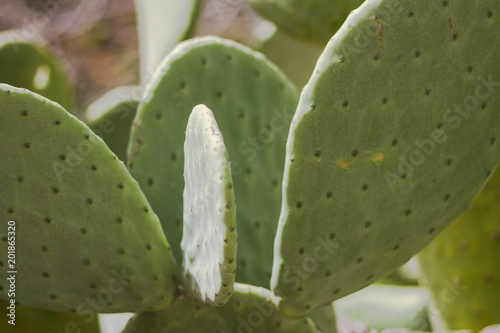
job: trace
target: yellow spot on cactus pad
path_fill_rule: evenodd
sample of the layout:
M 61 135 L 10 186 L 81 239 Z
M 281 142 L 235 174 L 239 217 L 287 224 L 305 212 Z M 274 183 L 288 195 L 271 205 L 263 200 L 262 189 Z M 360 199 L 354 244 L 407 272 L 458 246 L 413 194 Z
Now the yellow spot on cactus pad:
M 383 161 L 384 159 L 384 154 L 383 152 L 379 152 L 377 155 L 376 154 L 374 158 L 372 158 L 373 163 L 374 162 Z
M 347 170 L 349 167 L 349 162 L 345 159 L 335 164 L 337 167 L 343 170 Z

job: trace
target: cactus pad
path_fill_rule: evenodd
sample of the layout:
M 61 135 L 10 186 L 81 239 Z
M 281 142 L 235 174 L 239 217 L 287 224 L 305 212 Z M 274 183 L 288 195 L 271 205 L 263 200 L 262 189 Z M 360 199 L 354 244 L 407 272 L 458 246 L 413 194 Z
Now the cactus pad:
M 138 314 L 130 320 L 123 333 L 181 333 L 204 332 L 233 333 L 238 332 L 293 333 L 319 333 L 315 328 L 310 319 L 305 318 L 297 319 L 288 318 L 281 313 L 276 306 L 276 301 L 269 290 L 236 283 L 233 295 L 226 304 L 220 307 L 211 307 L 186 297 L 180 298 L 173 302 L 170 307 L 159 312 L 147 312 Z
M 89 106 L 86 112 L 86 123 L 94 132 L 103 139 L 108 146 L 117 156 L 123 162 L 126 158 L 127 147 L 129 139 L 131 126 L 137 110 L 142 93 L 141 88 L 136 86 L 123 86 L 114 89 L 105 94 Z
M 18 37 L 19 32 L 15 30 L 0 31 L 0 83 L 4 83 L 29 90 L 42 95 L 60 104 L 68 110 L 72 107 L 72 92 L 69 78 L 66 74 L 62 65 L 55 55 L 39 43 L 23 40 Z
M 135 0 L 137 15 L 139 37 L 141 65 L 141 75 L 143 83 L 147 83 L 163 59 L 175 46 L 179 42 L 186 38 L 193 28 L 196 14 L 200 5 L 200 0 L 185 0 L 181 1 L 173 0 Z
M 344 22 L 351 11 L 363 3 L 363 0 L 258 0 L 248 0 L 249 3 L 262 15 L 275 23 L 280 28 L 293 36 L 321 44 L 326 44 Z
M 312 78 L 303 90 L 297 111 L 293 119 L 287 146 L 283 204 L 275 246 L 275 258 L 272 283 L 274 292 L 281 297 L 280 308 L 289 316 L 300 316 L 312 309 L 359 290 L 394 270 L 412 257 L 466 209 L 500 161 L 500 63 L 497 58 L 500 46 L 496 31 L 500 31 L 500 2 L 491 0 L 476 2 L 417 2 L 409 0 L 369 0 L 352 14 L 327 47 L 316 67 Z
M 461 216 L 422 251 L 418 256 L 420 260 L 427 284 L 434 298 L 433 304 L 439 312 L 442 326 L 449 330 L 470 329 L 478 332 L 486 326 L 500 322 L 500 210 L 500 170 L 497 170 L 481 193 L 475 198 L 468 211 Z
M 236 269 L 237 234 L 235 216 L 236 210 L 231 172 L 231 167 L 222 135 L 211 110 L 203 105 L 199 105 L 194 108 L 188 121 L 184 151 L 184 169 L 185 187 L 183 195 L 184 200 L 183 235 L 181 246 L 184 255 L 183 262 L 185 285 L 190 294 L 200 301 L 213 305 L 223 305 L 232 293 Z
M 183 173 L 185 127 L 192 110 L 197 104 L 205 104 L 213 111 L 224 138 L 231 164 L 236 201 L 239 238 L 236 281 L 261 286 L 268 286 L 272 267 L 272 252 L 281 199 L 280 179 L 282 179 L 285 149 L 285 139 L 293 111 L 296 107 L 298 97 L 294 86 L 260 54 L 231 41 L 209 36 L 194 39 L 181 43 L 165 60 L 151 83 L 139 108 L 129 146 L 129 168 L 148 198 L 170 240 L 175 258 L 180 263 L 182 259 L 180 245 L 182 230 L 182 195 L 184 186 Z
M 38 307 L 55 311 L 75 311 L 81 313 L 138 311 L 155 310 L 168 305 L 175 295 L 176 284 L 173 280 L 175 262 L 158 220 L 140 189 L 123 164 L 90 129 L 55 103 L 25 90 L 2 84 L 0 88 L 0 152 L 3 157 L 0 163 L 0 219 L 1 223 L 0 258 L 2 269 L 0 273 L 0 298 L 6 299 L 9 288 L 6 278 L 11 276 L 7 269 L 8 233 L 8 221 L 15 221 L 16 247 L 16 301 L 25 306 Z

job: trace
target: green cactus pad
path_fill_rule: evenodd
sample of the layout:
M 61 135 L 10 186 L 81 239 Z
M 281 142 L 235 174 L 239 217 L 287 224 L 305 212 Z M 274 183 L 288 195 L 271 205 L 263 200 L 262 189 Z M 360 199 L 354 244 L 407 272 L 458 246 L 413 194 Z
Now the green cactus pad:
M 306 318 L 296 319 L 289 318 L 280 313 L 276 305 L 276 301 L 270 291 L 264 289 L 236 283 L 233 295 L 226 304 L 220 307 L 211 307 L 186 297 L 180 298 L 173 302 L 170 307 L 159 312 L 147 312 L 138 314 L 130 320 L 123 333 L 174 333 L 210 332 L 227 333 L 243 332 L 282 333 L 319 333 L 315 328 L 310 319 Z
M 346 19 L 350 12 L 363 3 L 363 0 L 258 0 L 247 0 L 261 15 L 274 22 L 277 26 L 293 36 L 315 43 L 326 44 L 339 28 Z
M 188 37 L 194 27 L 196 15 L 200 5 L 200 0 L 158 0 L 154 1 L 140 0 L 135 0 L 137 15 L 139 37 L 141 65 L 141 75 L 143 83 L 147 83 L 162 61 L 165 56 L 174 48 L 177 43 Z
M 188 121 L 184 151 L 184 171 L 185 187 L 183 195 L 184 202 L 183 225 L 183 235 L 181 246 L 183 253 L 183 266 L 186 290 L 197 299 L 211 305 L 223 305 L 228 299 L 232 293 L 236 269 L 237 234 L 236 227 L 236 210 L 231 171 L 231 166 L 222 135 L 211 110 L 203 105 L 199 105 L 194 108 Z
M 27 41 L 19 37 L 20 32 L 16 30 L 0 31 L 0 83 L 4 83 L 18 87 L 25 88 L 42 95 L 52 100 L 57 102 L 67 109 L 71 109 L 72 103 L 72 93 L 70 81 L 60 61 L 46 48 L 39 43 Z
M 260 54 L 231 41 L 209 36 L 193 39 L 180 44 L 167 58 L 151 83 L 139 108 L 129 145 L 129 168 L 150 201 L 151 205 L 160 218 L 164 231 L 168 235 L 175 258 L 180 263 L 182 259 L 180 245 L 182 230 L 182 194 L 184 186 L 183 173 L 185 127 L 194 105 L 205 104 L 213 111 L 224 138 L 231 162 L 236 201 L 239 238 L 236 281 L 261 286 L 268 286 L 272 268 L 272 253 L 281 200 L 281 188 L 285 151 L 285 141 L 292 114 L 298 99 L 295 87 Z
M 425 2 L 386 0 L 369 0 L 354 12 L 328 45 L 316 66 L 315 73 L 304 89 L 291 127 L 287 148 L 283 204 L 275 246 L 275 257 L 272 284 L 275 293 L 282 297 L 280 306 L 287 315 L 300 316 L 312 309 L 354 292 L 388 274 L 407 261 L 464 211 L 500 161 L 500 65 L 497 56 L 500 51 L 500 40 L 496 34 L 500 29 L 500 2 L 491 0 L 476 2 Z
M 497 170 L 485 187 L 472 203 L 469 210 L 460 217 L 423 250 L 418 256 L 429 288 L 434 298 L 433 303 L 441 318 L 441 325 L 450 330 L 471 329 L 476 332 L 481 330 L 486 326 L 500 322 L 500 196 L 500 170 Z
M 142 97 L 142 91 L 140 87 L 136 86 L 123 86 L 114 89 L 105 94 L 89 106 L 86 112 L 86 123 L 94 132 L 103 139 L 108 146 L 117 156 L 120 160 L 125 161 L 130 132 L 130 129 L 138 107 L 140 98 Z
M 82 314 L 100 312 L 118 312 L 155 310 L 168 305 L 175 295 L 176 284 L 173 279 L 175 263 L 159 222 L 136 182 L 131 177 L 126 168 L 91 130 L 55 103 L 28 91 L 2 84 L 0 88 L 0 152 L 3 157 L 0 163 L 0 267 L 0 299 L 7 299 L 11 285 L 6 282 L 12 271 L 16 271 L 15 300 L 21 305 L 56 311 L 75 311 Z M 10 242 L 15 241 L 8 237 L 15 237 L 16 263 L 7 261 Z M 8 234 L 9 226 L 15 226 L 15 235 Z

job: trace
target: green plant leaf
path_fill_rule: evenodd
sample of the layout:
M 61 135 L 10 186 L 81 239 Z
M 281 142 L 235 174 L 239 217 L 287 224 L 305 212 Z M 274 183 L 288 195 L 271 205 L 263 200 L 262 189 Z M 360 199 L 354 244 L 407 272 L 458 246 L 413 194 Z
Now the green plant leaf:
M 0 299 L 9 299 L 10 281 L 6 277 L 15 278 L 15 300 L 22 305 L 56 311 L 70 311 L 79 313 L 144 311 L 161 309 L 172 301 L 176 291 L 174 259 L 157 217 L 137 184 L 123 164 L 91 130 L 57 104 L 26 90 L 2 84 L 0 88 L 0 152 L 3 157 L 0 163 L 0 259 Z M 16 262 L 6 260 L 14 245 Z

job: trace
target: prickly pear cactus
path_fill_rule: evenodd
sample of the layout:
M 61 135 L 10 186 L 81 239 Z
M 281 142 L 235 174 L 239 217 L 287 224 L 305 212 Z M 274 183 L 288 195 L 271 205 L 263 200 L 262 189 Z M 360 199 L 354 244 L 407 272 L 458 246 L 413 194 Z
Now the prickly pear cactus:
M 171 306 L 159 312 L 146 312 L 138 314 L 130 320 L 123 333 L 154 333 L 158 332 L 171 333 L 186 333 L 210 331 L 221 333 L 248 332 L 287 333 L 319 333 L 309 318 L 294 319 L 284 316 L 276 306 L 277 301 L 269 290 L 236 283 L 233 295 L 226 304 L 220 307 L 211 307 L 186 297 L 180 297 L 173 302 Z
M 72 104 L 72 92 L 69 79 L 63 68 L 62 64 L 58 60 L 50 51 L 37 42 L 33 42 L 22 40 L 18 37 L 19 32 L 15 30 L 0 31 L 0 83 L 4 83 L 29 90 L 42 95 L 60 104 L 67 109 L 70 109 Z
M 115 153 L 120 160 L 125 161 L 131 126 L 136 113 L 140 98 L 142 97 L 142 89 L 137 86 L 123 86 L 114 89 L 105 94 L 89 106 L 86 112 L 86 122 L 93 132 L 102 138 L 110 149 Z
M 169 304 L 175 293 L 176 285 L 173 279 L 175 263 L 157 217 L 136 183 L 130 176 L 126 168 L 95 134 L 87 127 L 55 103 L 25 90 L 2 84 L 0 88 L 0 154 L 5 157 L 0 161 L 0 218 L 2 225 L 0 247 L 1 269 L 0 276 L 0 298 L 7 299 L 10 288 L 7 277 L 16 279 L 15 300 L 22 305 L 56 311 L 99 312 L 118 312 L 156 310 Z M 15 242 L 17 262 L 7 261 L 11 241 Z M 15 230 L 15 235 L 6 233 Z
M 288 316 L 301 316 L 311 310 L 362 288 L 394 270 L 415 254 L 464 211 L 500 161 L 500 113 L 500 64 L 496 57 L 500 49 L 500 41 L 495 32 L 500 30 L 500 2 L 491 0 L 478 2 L 425 2 L 386 0 L 369 0 L 354 12 L 328 45 L 318 63 L 313 76 L 303 91 L 291 128 L 287 145 L 283 205 L 275 245 L 272 289 L 281 298 L 280 307 Z
M 185 187 L 183 195 L 184 203 L 182 248 L 183 252 L 183 266 L 186 290 L 197 299 L 211 305 L 224 305 L 232 293 L 236 269 L 237 234 L 236 227 L 236 209 L 230 163 L 222 135 L 214 118 L 212 111 L 203 105 L 198 105 L 193 110 L 189 118 L 186 133 L 186 139 L 184 147 L 184 171 Z
M 300 0 L 248 0 L 249 3 L 262 15 L 277 24 L 277 26 L 293 36 L 307 40 L 322 44 L 326 44 L 340 27 L 351 11 L 363 3 L 363 0 L 310 0 L 306 1 Z
M 129 167 L 157 213 L 173 247 L 173 252 L 178 262 L 182 262 L 180 247 L 182 228 L 182 194 L 184 186 L 183 172 L 185 127 L 193 107 L 202 103 L 207 105 L 214 113 L 225 140 L 231 161 L 236 201 L 239 236 L 237 272 L 236 281 L 261 286 L 268 286 L 272 267 L 272 252 L 281 199 L 280 180 L 282 176 L 284 160 L 284 144 L 291 115 L 297 104 L 297 94 L 293 84 L 261 55 L 235 42 L 210 36 L 193 39 L 180 44 L 165 60 L 151 83 L 139 108 L 129 146 Z
M 461 216 L 420 253 L 419 257 L 428 286 L 434 298 L 433 302 L 441 320 L 441 326 L 449 330 L 470 329 L 478 332 L 486 326 L 500 322 L 500 256 L 500 170 L 497 170 L 485 187 L 472 203 L 468 211 Z

